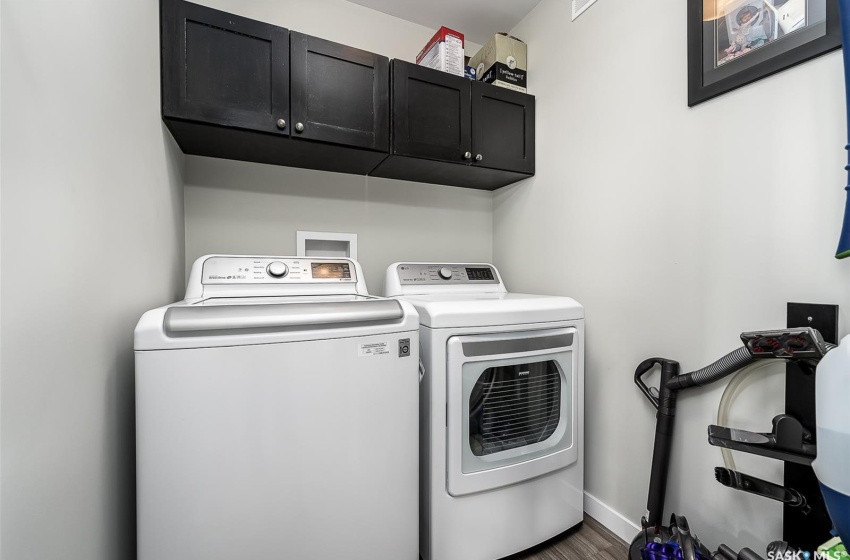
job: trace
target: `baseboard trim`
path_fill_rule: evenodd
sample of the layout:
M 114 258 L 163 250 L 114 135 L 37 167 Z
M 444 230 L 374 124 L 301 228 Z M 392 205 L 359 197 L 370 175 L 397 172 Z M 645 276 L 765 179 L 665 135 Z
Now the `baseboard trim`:
M 593 518 L 611 531 L 626 543 L 630 543 L 635 536 L 640 530 L 640 526 L 634 523 L 602 501 L 585 491 L 584 496 L 584 510 L 586 514 Z

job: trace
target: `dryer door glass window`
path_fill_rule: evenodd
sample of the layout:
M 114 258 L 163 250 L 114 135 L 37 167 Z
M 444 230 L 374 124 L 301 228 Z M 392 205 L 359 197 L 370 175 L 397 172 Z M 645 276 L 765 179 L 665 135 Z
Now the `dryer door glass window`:
M 573 352 L 567 351 L 522 358 L 485 359 L 480 361 L 468 361 L 462 365 L 462 384 L 460 392 L 461 434 L 461 470 L 466 474 L 515 465 L 552 454 L 571 447 L 573 442 L 573 385 Z M 453 398 L 449 396 L 449 405 L 451 410 Z M 447 429 L 452 430 L 452 420 Z M 454 439 L 451 432 L 448 439 Z
M 480 457 L 544 442 L 555 434 L 560 422 L 562 390 L 561 376 L 555 360 L 490 367 L 483 371 L 472 388 L 469 398 L 469 444 L 473 455 Z

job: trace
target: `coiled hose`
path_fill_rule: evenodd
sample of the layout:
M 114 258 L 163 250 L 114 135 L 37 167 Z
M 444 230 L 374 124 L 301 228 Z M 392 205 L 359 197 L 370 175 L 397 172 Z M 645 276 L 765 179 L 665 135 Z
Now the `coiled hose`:
M 730 380 L 721 398 L 718 408 L 716 424 L 720 426 L 729 426 L 728 420 L 731 407 L 738 394 L 748 385 L 758 378 L 755 374 L 764 370 L 768 370 L 771 372 L 779 372 L 784 370 L 773 367 L 778 364 L 771 360 L 762 360 L 749 365 L 736 373 Z M 721 451 L 725 467 L 733 471 L 737 470 L 732 453 L 730 449 L 721 447 Z
M 746 347 L 742 347 L 724 356 L 713 363 L 707 366 L 695 371 L 677 376 L 668 383 L 668 388 L 672 390 L 679 390 L 696 386 L 704 386 L 717 381 L 756 361 Z

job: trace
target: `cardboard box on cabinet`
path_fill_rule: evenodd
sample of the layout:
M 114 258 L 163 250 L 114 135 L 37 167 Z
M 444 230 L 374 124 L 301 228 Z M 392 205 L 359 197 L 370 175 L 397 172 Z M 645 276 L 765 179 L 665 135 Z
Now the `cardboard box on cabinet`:
M 478 80 L 525 93 L 527 89 L 527 45 L 520 40 L 505 33 L 500 33 L 493 36 L 470 61 L 470 66 L 476 68 Z

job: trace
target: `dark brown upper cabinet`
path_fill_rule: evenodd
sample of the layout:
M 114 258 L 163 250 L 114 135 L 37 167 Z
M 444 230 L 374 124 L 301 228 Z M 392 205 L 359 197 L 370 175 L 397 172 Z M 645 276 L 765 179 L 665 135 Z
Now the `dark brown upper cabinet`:
M 391 65 L 392 143 L 389 156 L 372 172 L 374 176 L 491 190 L 516 182 L 534 174 L 534 96 L 528 95 L 393 59 Z
M 471 106 L 470 91 L 472 81 L 421 66 L 393 61 L 392 83 L 393 99 L 393 154 L 457 162 L 469 162 L 472 139 L 470 114 Z
M 181 0 L 161 0 L 162 94 L 162 117 L 183 152 L 188 154 L 366 175 L 387 155 L 389 142 L 389 62 L 387 58 Z
M 535 114 L 535 97 L 526 94 L 480 82 L 472 82 L 472 153 L 476 165 L 531 174 L 535 173 L 535 138 L 534 134 Z
M 534 97 L 396 60 L 268 24 L 181 0 L 161 0 L 161 83 L 162 119 L 185 154 L 491 190 L 534 175 Z
M 165 0 L 162 4 L 162 117 L 184 119 L 216 125 L 235 127 L 278 134 L 285 133 L 287 128 L 276 125 L 279 119 L 289 121 L 289 32 L 285 29 L 182 1 Z
M 290 32 L 291 58 L 291 113 L 295 134 L 306 139 L 329 142 L 387 152 L 389 145 L 389 60 L 385 57 L 296 32 Z

